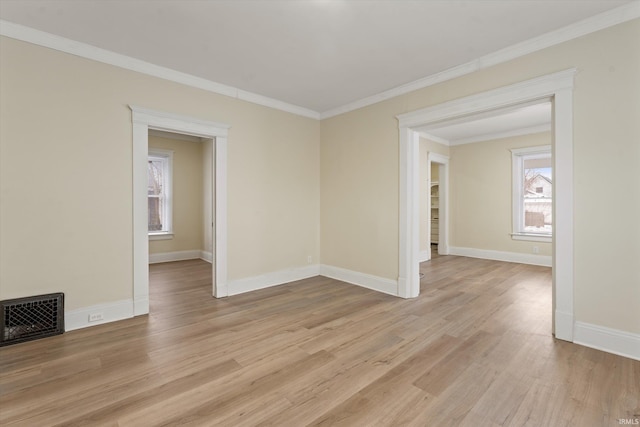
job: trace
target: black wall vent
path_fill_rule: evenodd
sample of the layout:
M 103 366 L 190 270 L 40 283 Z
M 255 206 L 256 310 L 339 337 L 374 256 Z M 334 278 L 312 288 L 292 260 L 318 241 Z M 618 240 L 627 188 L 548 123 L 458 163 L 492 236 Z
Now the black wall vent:
M 49 294 L 8 300 L 0 301 L 0 315 L 2 319 L 2 330 L 0 336 L 0 346 L 13 344 L 64 333 L 64 293 L 58 293 Z

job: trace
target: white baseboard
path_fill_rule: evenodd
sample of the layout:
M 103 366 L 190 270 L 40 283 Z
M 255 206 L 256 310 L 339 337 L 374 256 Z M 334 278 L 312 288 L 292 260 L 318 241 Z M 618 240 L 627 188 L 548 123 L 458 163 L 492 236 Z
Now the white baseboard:
M 213 263 L 213 256 L 212 252 L 204 251 L 200 251 L 200 256 L 199 258 L 210 263 Z
M 203 251 L 199 250 L 187 250 L 185 251 L 181 251 L 149 254 L 149 264 L 168 262 L 195 259 L 200 259 Z
M 552 257 L 550 256 L 509 252 L 491 250 L 459 247 L 449 247 L 449 254 L 453 255 L 501 261 L 518 263 L 550 267 L 552 266 Z
M 210 263 L 214 262 L 213 261 L 213 254 L 210 252 L 202 250 L 188 250 L 184 251 L 181 251 L 149 254 L 149 264 L 168 262 L 187 260 L 196 259 L 201 259 Z
M 265 288 L 279 285 L 294 281 L 300 280 L 312 277 L 319 276 L 319 265 L 310 265 L 307 266 L 284 270 L 269 273 L 262 275 L 230 281 L 227 283 L 228 295 L 230 296 Z
M 609 328 L 577 321 L 575 323 L 575 330 L 574 343 L 633 359 L 640 361 L 640 334 L 636 334 Z
M 132 300 L 121 300 L 113 302 L 95 305 L 65 312 L 65 331 L 70 331 L 74 330 L 125 319 L 134 317 L 134 309 Z M 101 314 L 103 319 L 89 322 L 89 316 L 93 314 Z
M 356 285 L 380 292 L 395 296 L 398 296 L 398 283 L 397 281 L 350 270 L 327 265 L 320 265 L 320 275 Z

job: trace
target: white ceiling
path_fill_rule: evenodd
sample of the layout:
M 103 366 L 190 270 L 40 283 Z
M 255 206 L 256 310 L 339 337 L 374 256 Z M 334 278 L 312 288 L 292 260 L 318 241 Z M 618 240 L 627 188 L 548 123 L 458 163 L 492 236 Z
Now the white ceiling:
M 84 43 L 229 86 L 322 113 L 327 112 L 440 72 L 631 2 L 627 0 L 469 0 L 464 1 L 352 0 L 258 0 L 0 0 L 0 19 Z

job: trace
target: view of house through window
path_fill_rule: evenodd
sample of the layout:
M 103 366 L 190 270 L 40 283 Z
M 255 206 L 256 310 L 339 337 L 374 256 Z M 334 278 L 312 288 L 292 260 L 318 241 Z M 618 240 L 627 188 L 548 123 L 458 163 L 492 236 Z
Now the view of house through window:
M 171 153 L 162 151 L 150 151 L 148 159 L 148 233 L 171 233 Z
M 548 157 L 538 158 L 533 159 L 529 158 L 524 158 L 523 185 L 524 232 L 552 234 L 552 180 L 551 157 L 549 153 Z
M 513 170 L 513 237 L 539 236 L 551 238 L 553 229 L 553 217 L 552 213 L 553 199 L 553 182 L 551 150 L 550 145 L 512 150 Z

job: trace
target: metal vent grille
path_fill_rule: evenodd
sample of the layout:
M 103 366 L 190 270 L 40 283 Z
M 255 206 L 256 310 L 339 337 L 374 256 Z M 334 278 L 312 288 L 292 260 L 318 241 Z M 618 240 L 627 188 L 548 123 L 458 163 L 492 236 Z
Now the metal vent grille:
M 64 333 L 64 293 L 55 293 L 30 297 L 0 301 L 0 314 L 3 320 L 0 338 L 0 346 L 12 344 Z

